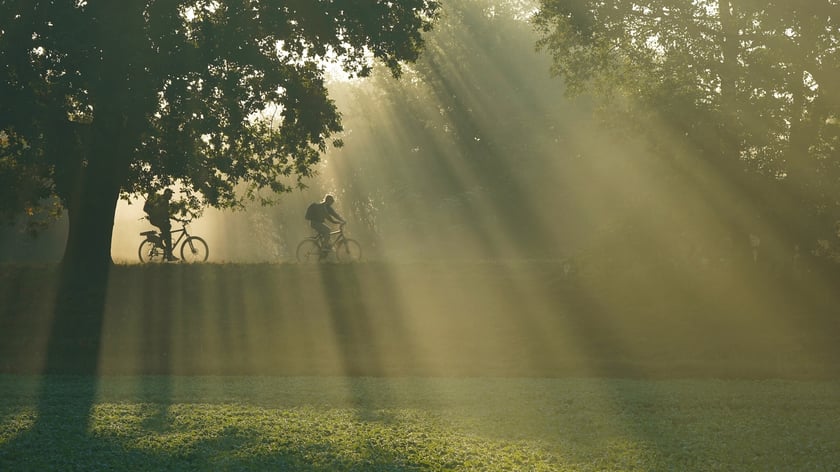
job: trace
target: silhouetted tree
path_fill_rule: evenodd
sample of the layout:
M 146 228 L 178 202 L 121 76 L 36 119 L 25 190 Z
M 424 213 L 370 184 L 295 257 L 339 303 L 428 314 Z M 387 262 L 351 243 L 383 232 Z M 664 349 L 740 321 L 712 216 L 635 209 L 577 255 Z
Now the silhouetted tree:
M 7 219 L 22 212 L 35 216 L 47 208 L 63 207 L 69 213 L 69 233 L 63 263 L 108 264 L 114 213 L 118 198 L 139 195 L 175 184 L 182 188 L 192 208 L 238 206 L 244 199 L 267 201 L 273 195 L 299 186 L 340 127 L 340 116 L 324 85 L 325 60 L 335 62 L 352 75 L 367 76 L 373 58 L 383 61 L 395 76 L 400 74 L 401 62 L 416 60 L 423 44 L 421 33 L 430 29 L 438 8 L 437 0 L 383 1 L 285 0 L 152 0 L 45 2 L 11 0 L 0 3 L 0 198 L 0 217 Z

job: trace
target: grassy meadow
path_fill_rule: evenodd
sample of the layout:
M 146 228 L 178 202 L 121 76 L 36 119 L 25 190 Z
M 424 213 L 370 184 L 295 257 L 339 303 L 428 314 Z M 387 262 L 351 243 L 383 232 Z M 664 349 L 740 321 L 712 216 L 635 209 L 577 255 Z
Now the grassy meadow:
M 840 376 L 836 298 L 826 277 L 779 278 L 755 270 L 710 269 L 663 274 L 651 268 L 599 273 L 570 271 L 567 264 L 547 262 L 373 263 L 305 266 L 295 264 L 114 266 L 100 313 L 79 313 L 76 335 L 67 337 L 57 320 L 64 310 L 55 294 L 61 275 L 51 266 L 3 266 L 0 275 L 0 470 L 600 470 L 833 470 L 840 461 Z M 95 354 L 95 375 L 75 375 L 73 355 L 55 356 L 55 345 Z
M 0 467 L 4 470 L 293 470 L 316 471 L 351 470 L 539 470 L 554 471 L 753 470 L 830 471 L 840 462 L 840 382 L 775 380 L 652 380 L 573 378 L 538 378 L 204 377 L 106 377 L 88 386 L 88 380 L 75 377 L 55 378 L 0 376 Z M 88 405 L 78 392 L 95 388 L 94 401 Z

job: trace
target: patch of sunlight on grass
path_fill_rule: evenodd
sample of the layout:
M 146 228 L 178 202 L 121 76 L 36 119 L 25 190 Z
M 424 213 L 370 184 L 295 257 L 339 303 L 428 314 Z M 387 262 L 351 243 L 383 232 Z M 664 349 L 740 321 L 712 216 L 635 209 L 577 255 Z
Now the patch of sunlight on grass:
M 0 411 L 0 470 L 76 469 L 165 470 L 560 470 L 592 471 L 647 470 L 831 470 L 840 460 L 836 439 L 840 436 L 840 382 L 681 380 L 441 378 L 254 377 L 106 377 L 97 379 L 98 394 L 87 407 L 74 392 L 85 384 L 74 378 L 50 380 L 53 392 L 46 400 L 28 388 L 34 377 L 0 376 L 0 392 L 5 406 Z M 47 403 L 57 418 L 36 418 L 37 408 Z M 79 421 L 88 416 L 87 430 L 67 428 L 69 420 Z M 64 413 L 54 405 L 67 405 Z
M 31 407 L 9 410 L 4 409 L 0 410 L 0 448 L 4 444 L 8 443 L 31 429 L 34 425 L 37 417 L 37 413 L 35 409 Z
M 218 468 L 237 467 L 244 464 L 253 469 L 282 466 L 314 470 L 347 470 L 365 468 L 396 470 L 407 468 L 420 469 L 477 468 L 551 470 L 551 457 L 546 453 L 529 445 L 488 440 L 448 429 L 437 415 L 415 410 L 381 410 L 377 419 L 361 419 L 353 409 L 319 409 L 308 407 L 285 409 L 270 409 L 238 404 L 176 404 L 166 408 L 166 420 L 151 429 L 144 427 L 144 411 L 147 419 L 155 414 L 146 408 L 133 408 L 118 404 L 101 404 L 93 412 L 91 432 L 93 436 L 116 442 L 120 448 L 143 455 L 168 457 L 172 460 L 198 458 Z

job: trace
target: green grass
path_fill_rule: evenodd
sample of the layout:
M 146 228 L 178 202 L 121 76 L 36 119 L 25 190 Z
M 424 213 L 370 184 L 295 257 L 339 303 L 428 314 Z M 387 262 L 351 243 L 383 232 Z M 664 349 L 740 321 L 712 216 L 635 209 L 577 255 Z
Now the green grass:
M 833 471 L 840 462 L 840 387 L 837 382 L 675 380 L 443 378 L 252 377 L 125 377 L 97 379 L 95 387 L 81 377 L 50 378 L 0 375 L 0 470 L 293 470 L 316 471 L 369 470 L 547 470 L 556 471 L 752 470 Z M 79 411 L 93 391 L 91 405 Z M 40 411 L 49 411 L 49 418 L 38 417 Z
M 221 265 L 117 266 L 111 270 L 106 294 L 100 297 L 81 280 L 65 298 L 56 295 L 60 275 L 55 267 L 0 266 L 0 471 L 209 470 L 396 471 L 400 470 L 765 471 L 835 471 L 840 463 L 840 321 L 835 281 L 823 277 L 777 278 L 749 268 L 664 270 L 640 266 L 620 272 L 567 274 L 563 265 L 545 261 L 444 264 L 263 265 Z M 71 373 L 78 367 L 91 376 L 41 375 L 43 371 Z
M 654 378 L 694 377 L 823 380 L 840 378 L 840 346 L 835 339 L 839 329 L 837 282 L 829 280 L 777 280 L 749 270 L 695 269 L 676 272 L 643 267 L 607 275 L 566 277 L 562 263 L 507 263 L 369 263 L 350 265 L 301 266 L 297 264 L 118 266 L 111 271 L 106 297 L 98 312 L 77 314 L 56 301 L 57 271 L 50 267 L 0 267 L 0 372 L 25 374 L 73 370 L 75 349 L 98 356 L 95 372 L 111 375 L 271 375 L 615 377 Z M 70 295 L 85 298 L 84 288 Z

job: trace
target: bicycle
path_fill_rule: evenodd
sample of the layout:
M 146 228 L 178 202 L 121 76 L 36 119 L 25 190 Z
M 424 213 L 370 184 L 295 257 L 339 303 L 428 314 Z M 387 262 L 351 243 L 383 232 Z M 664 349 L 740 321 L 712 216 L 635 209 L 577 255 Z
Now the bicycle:
M 360 244 L 355 240 L 345 237 L 343 229 L 345 224 L 341 224 L 338 230 L 330 232 L 329 246 L 325 247 L 319 234 L 308 237 L 299 243 L 296 252 L 297 262 L 306 263 L 321 262 L 329 260 L 333 254 L 338 262 L 355 262 L 360 260 L 362 255 L 362 250 Z
M 209 253 L 208 245 L 202 238 L 190 235 L 187 231 L 186 227 L 190 220 L 184 220 L 176 218 L 171 218 L 181 224 L 181 228 L 172 230 L 170 233 L 171 237 L 178 236 L 172 243 L 173 253 L 180 243 L 180 251 L 181 261 L 188 262 L 203 262 L 207 260 Z M 141 243 L 138 250 L 138 255 L 141 262 L 146 263 L 158 263 L 166 261 L 165 250 L 160 232 L 153 230 L 139 233 L 146 238 Z

